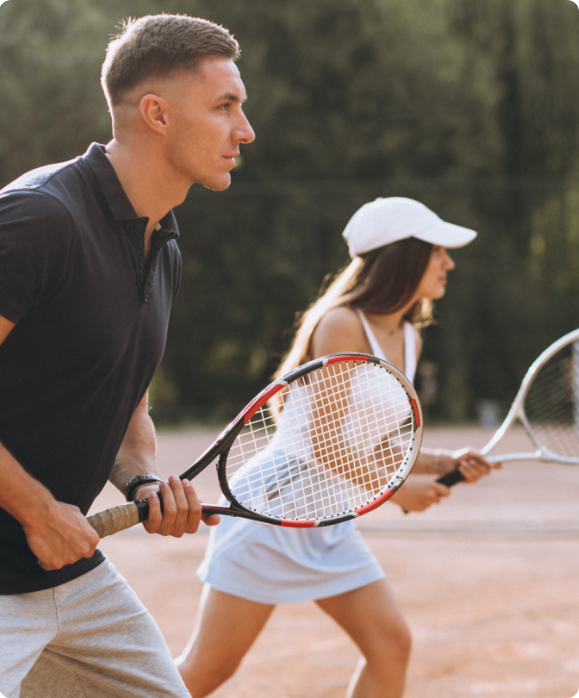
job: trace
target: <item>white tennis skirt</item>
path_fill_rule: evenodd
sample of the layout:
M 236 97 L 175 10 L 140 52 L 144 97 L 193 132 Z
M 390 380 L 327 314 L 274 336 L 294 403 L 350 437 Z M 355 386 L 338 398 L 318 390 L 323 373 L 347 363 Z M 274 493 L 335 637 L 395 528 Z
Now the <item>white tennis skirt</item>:
M 216 590 L 259 603 L 277 604 L 307 601 L 338 595 L 366 585 L 383 578 L 385 574 L 352 521 L 316 529 L 295 529 L 265 524 L 238 518 L 223 516 L 220 524 L 211 530 L 206 555 L 198 571 L 199 578 Z

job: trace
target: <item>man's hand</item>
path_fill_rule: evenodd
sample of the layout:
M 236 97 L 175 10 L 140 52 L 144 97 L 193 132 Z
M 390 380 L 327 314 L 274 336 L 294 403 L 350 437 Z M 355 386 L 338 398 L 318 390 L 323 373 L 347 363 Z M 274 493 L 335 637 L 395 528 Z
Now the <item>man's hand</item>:
M 90 558 L 94 553 L 99 541 L 99 536 L 89 524 L 78 507 L 65 503 L 54 501 L 50 507 L 47 515 L 23 526 L 29 547 L 37 558 L 39 566 L 48 571 L 57 570 L 82 558 Z
M 422 512 L 434 504 L 438 504 L 443 497 L 447 497 L 451 494 L 449 488 L 428 478 L 417 475 L 411 475 L 397 492 L 391 497 L 390 501 L 394 502 L 400 506 L 405 512 Z
M 185 533 L 195 533 L 198 529 L 201 519 L 208 526 L 217 525 L 221 518 L 217 515 L 202 515 L 201 504 L 193 487 L 189 480 L 182 480 L 176 475 L 170 475 L 168 482 L 154 483 L 141 486 L 134 492 L 133 501 L 147 498 L 149 505 L 149 519 L 142 524 L 149 533 L 158 533 L 165 536 L 181 537 Z M 163 512 L 161 512 L 160 502 L 156 492 L 160 493 L 163 503 Z

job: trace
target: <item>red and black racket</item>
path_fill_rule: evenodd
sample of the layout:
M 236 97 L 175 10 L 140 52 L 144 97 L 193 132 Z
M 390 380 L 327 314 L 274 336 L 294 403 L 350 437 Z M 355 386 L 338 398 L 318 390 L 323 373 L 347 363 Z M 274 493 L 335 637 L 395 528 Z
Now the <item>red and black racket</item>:
M 401 371 L 377 357 L 356 353 L 343 353 L 317 359 L 295 369 L 269 385 L 230 423 L 217 439 L 180 478 L 191 480 L 216 460 L 218 481 L 229 505 L 203 504 L 203 512 L 241 517 L 283 526 L 304 528 L 336 524 L 372 511 L 390 498 L 408 476 L 419 453 L 422 436 L 421 410 L 414 388 Z M 87 518 L 102 538 L 148 519 L 148 505 L 146 499 L 112 508 Z

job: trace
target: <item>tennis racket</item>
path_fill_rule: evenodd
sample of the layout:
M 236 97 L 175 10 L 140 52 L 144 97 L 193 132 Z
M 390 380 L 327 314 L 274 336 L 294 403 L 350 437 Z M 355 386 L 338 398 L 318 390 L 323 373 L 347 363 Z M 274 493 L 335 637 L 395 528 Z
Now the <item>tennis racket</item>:
M 502 425 L 480 452 L 486 457 L 516 421 L 521 421 L 534 450 L 522 453 L 512 453 L 488 456 L 488 460 L 495 462 L 530 460 L 579 465 L 579 330 L 575 330 L 562 337 L 545 350 L 528 369 L 515 399 Z M 449 487 L 465 479 L 458 470 L 454 469 L 436 480 Z
M 256 396 L 226 428 L 212 444 L 180 478 L 192 480 L 215 460 L 219 483 L 228 505 L 202 504 L 203 512 L 241 517 L 288 527 L 306 528 L 340 523 L 371 511 L 389 499 L 406 479 L 419 455 L 422 436 L 421 410 L 414 388 L 401 371 L 377 357 L 356 353 L 331 355 L 300 366 L 272 383 Z M 142 500 L 113 508 L 89 517 L 88 521 L 102 538 L 148 519 L 148 501 Z

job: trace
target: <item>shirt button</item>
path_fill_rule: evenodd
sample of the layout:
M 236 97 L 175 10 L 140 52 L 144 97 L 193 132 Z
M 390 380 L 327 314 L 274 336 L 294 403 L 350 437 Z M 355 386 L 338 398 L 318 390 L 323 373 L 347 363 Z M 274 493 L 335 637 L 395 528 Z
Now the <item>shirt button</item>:
M 135 229 L 137 233 L 144 233 L 146 228 L 146 226 L 144 223 L 140 222 L 135 225 Z

